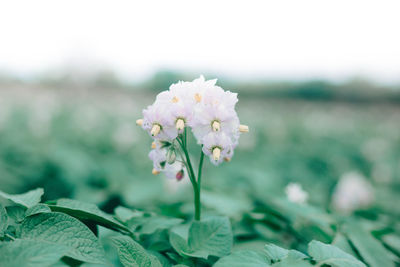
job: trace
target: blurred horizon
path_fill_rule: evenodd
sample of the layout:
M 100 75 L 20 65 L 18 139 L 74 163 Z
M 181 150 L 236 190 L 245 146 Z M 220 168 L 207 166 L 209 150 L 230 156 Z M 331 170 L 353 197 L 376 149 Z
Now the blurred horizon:
M 134 2 L 130 1 L 39 1 L 15 1 L 2 3 L 0 10 L 1 47 L 0 52 L 0 72 L 28 81 L 41 76 L 51 76 L 72 70 L 83 75 L 110 69 L 119 80 L 129 83 L 135 83 L 149 80 L 158 70 L 170 70 L 183 73 L 208 73 L 228 79 L 243 81 L 289 81 L 302 82 L 312 80 L 323 80 L 336 83 L 344 82 L 359 76 L 378 85 L 400 85 L 400 37 L 398 33 L 400 18 L 396 13 L 400 6 L 399 1 L 338 1 L 327 3 L 314 0 L 300 1 L 251 1 L 251 4 L 227 1 L 203 1 L 201 5 L 177 0 L 165 2 L 159 1 Z

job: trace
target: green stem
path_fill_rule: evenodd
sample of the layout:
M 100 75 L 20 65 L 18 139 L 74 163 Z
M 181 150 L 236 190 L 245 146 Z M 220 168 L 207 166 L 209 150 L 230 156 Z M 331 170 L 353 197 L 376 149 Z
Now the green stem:
M 186 135 L 186 129 L 181 137 L 181 140 L 177 139 L 184 153 L 186 160 L 186 167 L 188 170 L 188 174 L 192 184 L 194 193 L 195 214 L 195 220 L 200 221 L 201 216 L 201 212 L 200 191 L 200 187 L 196 179 L 191 162 L 189 154 L 187 150 Z M 201 175 L 201 170 L 200 173 Z

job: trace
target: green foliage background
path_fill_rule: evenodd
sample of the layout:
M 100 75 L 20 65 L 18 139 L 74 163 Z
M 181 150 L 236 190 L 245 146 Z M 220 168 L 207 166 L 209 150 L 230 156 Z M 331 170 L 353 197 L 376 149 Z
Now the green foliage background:
M 242 123 L 249 125 L 250 133 L 241 136 L 240 143 L 231 162 L 218 167 L 206 163 L 203 176 L 202 200 L 204 217 L 229 216 L 233 232 L 233 255 L 218 264 L 225 266 L 243 258 L 259 259 L 266 265 L 293 260 L 287 251 L 276 258 L 262 254 L 267 243 L 302 252 L 313 258 L 312 265 L 324 254 L 325 246 L 314 243 L 310 251 L 312 239 L 334 245 L 347 253 L 371 266 L 391 266 L 381 264 L 399 264 L 400 248 L 399 200 L 400 180 L 400 122 L 399 91 L 389 88 L 378 88 L 365 82 L 356 80 L 345 84 L 334 84 L 319 81 L 306 83 L 249 83 L 223 79 L 220 83 L 224 88 L 239 93 L 238 113 Z M 73 79 L 66 79 L 61 85 L 52 81 L 41 80 L 31 84 L 22 84 L 17 81 L 4 81 L 0 109 L 0 190 L 9 193 L 20 193 L 39 187 L 44 188 L 43 202 L 64 198 L 70 198 L 97 205 L 102 211 L 114 214 L 119 206 L 118 224 L 122 221 L 123 207 L 135 212 L 162 216 L 151 220 L 137 220 L 123 225 L 138 234 L 139 245 L 123 239 L 103 242 L 108 260 L 118 266 L 117 252 L 111 244 L 123 245 L 139 251 L 162 251 L 170 263 L 195 264 L 183 259 L 189 255 L 204 255 L 199 246 L 185 244 L 171 249 L 170 239 L 158 237 L 166 234 L 158 228 L 167 229 L 192 219 L 193 209 L 192 191 L 189 183 L 168 180 L 164 177 L 151 175 L 151 163 L 147 156 L 151 141 L 150 137 L 135 125 L 135 120 L 141 117 L 141 109 L 152 103 L 156 93 L 179 78 L 193 77 L 170 72 L 156 74 L 154 79 L 132 86 L 125 85 L 112 79 L 96 79 L 85 85 L 75 86 Z M 341 175 L 351 171 L 361 172 L 374 186 L 375 202 L 368 208 L 347 216 L 335 211 L 331 205 L 332 192 Z M 299 182 L 310 195 L 309 205 L 297 205 L 287 201 L 283 188 L 290 182 Z M 202 265 L 212 264 L 226 254 L 218 254 L 194 263 Z M 100 226 L 100 238 L 112 236 L 111 231 Z M 53 207 L 62 204 L 46 202 L 54 212 L 70 213 Z M 198 159 L 200 150 L 193 145 L 193 158 Z M 160 240 L 167 240 L 167 250 L 160 249 Z M 154 259 L 146 254 L 142 261 L 152 263 Z M 336 265 L 328 260 L 325 264 L 335 266 L 359 266 L 355 265 Z M 174 256 L 167 256 L 166 250 L 175 252 Z

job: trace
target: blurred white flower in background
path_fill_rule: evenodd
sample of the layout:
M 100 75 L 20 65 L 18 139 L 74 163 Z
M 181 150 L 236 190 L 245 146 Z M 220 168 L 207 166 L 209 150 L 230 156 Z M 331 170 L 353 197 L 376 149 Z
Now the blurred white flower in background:
M 299 204 L 303 204 L 307 202 L 309 196 L 307 192 L 303 190 L 302 186 L 298 183 L 290 183 L 286 186 L 285 191 L 285 192 L 289 201 L 295 203 Z
M 347 214 L 352 212 L 358 209 L 367 207 L 373 202 L 374 198 L 374 191 L 372 185 L 366 179 L 363 175 L 355 171 L 351 171 L 342 175 L 338 183 L 335 188 L 332 198 L 333 207 L 337 210 Z

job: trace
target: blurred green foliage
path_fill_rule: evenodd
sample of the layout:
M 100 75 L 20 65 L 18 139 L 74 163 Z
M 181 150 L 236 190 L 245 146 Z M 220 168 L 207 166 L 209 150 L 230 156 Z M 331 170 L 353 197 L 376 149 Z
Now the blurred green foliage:
M 257 248 L 269 241 L 281 246 L 306 251 L 306 246 L 313 238 L 330 244 L 335 237 L 333 218 L 339 222 L 345 218 L 340 212 L 335 212 L 332 206 L 332 194 L 339 179 L 343 174 L 353 171 L 361 172 L 374 186 L 375 200 L 369 208 L 355 211 L 353 216 L 362 221 L 366 228 L 375 230 L 376 238 L 391 232 L 396 238 L 389 238 L 386 246 L 390 248 L 391 240 L 398 240 L 400 207 L 394 204 L 399 201 L 400 183 L 400 101 L 398 90 L 378 89 L 360 80 L 338 85 L 320 81 L 296 83 L 237 83 L 222 79 L 220 85 L 229 90 L 239 92 L 238 113 L 242 123 L 249 125 L 250 133 L 242 135 L 239 145 L 231 162 L 217 168 L 207 162 L 204 170 L 202 199 L 205 215 L 215 214 L 229 216 L 232 220 L 235 239 L 234 248 Z M 41 186 L 45 189 L 44 201 L 67 197 L 98 204 L 103 211 L 112 212 L 119 205 L 189 220 L 193 212 L 192 193 L 189 183 L 175 181 L 151 174 L 151 163 L 147 156 L 152 141 L 134 122 L 141 117 L 141 110 L 151 103 L 156 91 L 163 89 L 176 80 L 189 77 L 172 72 L 163 72 L 141 85 L 144 91 L 119 84 L 116 90 L 103 89 L 113 85 L 114 76 L 110 74 L 111 79 L 97 80 L 96 89 L 82 90 L 66 89 L 31 88 L 29 94 L 20 89 L 9 94 L 2 91 L 0 110 L 0 187 L 3 192 L 18 193 Z M 299 182 L 309 195 L 310 208 L 300 209 L 287 202 L 284 189 L 289 182 Z M 193 147 L 193 158 L 198 159 L 197 150 Z M 398 250 L 391 249 L 396 256 L 400 256 Z M 335 214 L 329 218 L 324 214 Z

